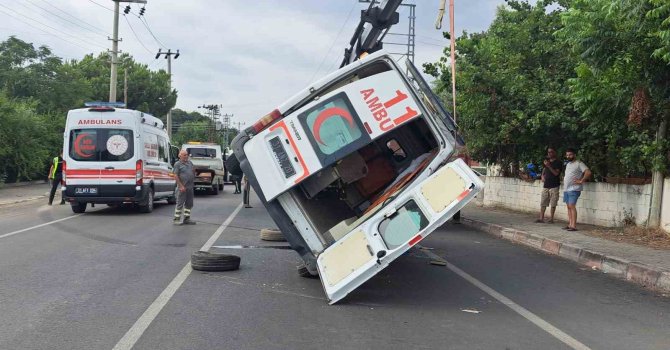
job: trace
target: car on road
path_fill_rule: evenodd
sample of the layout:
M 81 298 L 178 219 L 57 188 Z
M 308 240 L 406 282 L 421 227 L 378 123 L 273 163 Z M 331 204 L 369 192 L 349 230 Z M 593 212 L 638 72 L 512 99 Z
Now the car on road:
M 319 275 L 330 304 L 336 302 L 376 274 L 444 223 L 473 198 L 483 187 L 483 181 L 461 160 L 451 158 L 459 138 L 455 124 L 412 62 L 406 61 L 408 75 L 388 53 L 379 51 L 333 72 L 300 92 L 237 136 L 232 143 L 234 154 L 227 162 L 229 171 L 245 174 L 271 216 L 292 247 L 303 259 L 302 275 Z
M 152 212 L 154 207 L 154 201 L 164 199 L 173 204 L 175 200 L 176 181 L 172 172 L 169 137 L 161 120 L 141 111 L 120 108 L 115 104 L 98 102 L 89 104 L 86 108 L 75 109 L 68 111 L 64 135 L 63 152 L 63 195 L 75 213 L 83 213 L 89 203 L 100 203 L 112 205 L 124 203 L 135 203 L 141 212 Z
M 225 175 L 225 171 L 221 146 L 217 144 L 203 142 L 191 141 L 182 145 L 182 150 L 186 150 L 190 157 L 190 159 L 193 164 L 196 177 L 194 183 L 195 190 L 206 190 L 211 194 L 216 195 L 224 189 Z

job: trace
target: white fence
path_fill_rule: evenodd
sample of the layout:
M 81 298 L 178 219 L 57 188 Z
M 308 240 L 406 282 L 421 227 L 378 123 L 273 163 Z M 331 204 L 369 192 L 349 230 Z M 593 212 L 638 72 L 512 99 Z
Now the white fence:
M 644 225 L 648 219 L 650 206 L 651 192 L 651 185 L 636 185 L 597 183 L 586 183 L 577 204 L 578 214 L 578 222 L 583 223 L 609 227 L 619 226 L 626 220 L 630 220 L 639 225 Z M 542 185 L 541 181 L 527 182 L 516 178 L 498 177 L 487 176 L 483 199 L 484 206 L 498 206 L 516 210 L 530 212 L 539 214 Z M 670 179 L 666 179 L 664 189 L 664 205 L 662 209 L 663 217 L 662 222 L 666 230 L 670 230 Z M 567 220 L 566 205 L 562 202 L 563 190 L 561 187 L 559 202 L 556 212 L 556 218 Z

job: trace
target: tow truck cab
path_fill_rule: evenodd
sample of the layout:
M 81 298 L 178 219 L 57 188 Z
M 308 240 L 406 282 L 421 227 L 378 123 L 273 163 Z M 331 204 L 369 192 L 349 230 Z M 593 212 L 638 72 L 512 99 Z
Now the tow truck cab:
M 298 94 L 235 138 L 233 144 L 235 159 L 293 249 L 302 257 L 308 272 L 319 275 L 330 302 L 335 303 L 373 276 L 449 219 L 483 188 L 483 183 L 462 160 L 451 161 L 457 136 L 455 124 L 411 62 L 406 62 L 409 75 L 405 75 L 390 55 L 382 51 L 368 56 L 332 73 Z
M 80 213 L 85 211 L 88 203 L 102 203 L 112 205 L 123 203 L 136 203 L 142 212 L 152 212 L 154 200 L 165 199 L 170 203 L 174 203 L 176 182 L 171 172 L 172 168 L 169 149 L 169 139 L 162 121 L 148 114 L 134 110 L 119 108 L 114 104 L 98 102 L 90 103 L 88 107 L 68 111 L 64 136 L 63 152 L 64 166 L 64 185 L 62 189 L 65 200 L 70 203 L 74 212 Z

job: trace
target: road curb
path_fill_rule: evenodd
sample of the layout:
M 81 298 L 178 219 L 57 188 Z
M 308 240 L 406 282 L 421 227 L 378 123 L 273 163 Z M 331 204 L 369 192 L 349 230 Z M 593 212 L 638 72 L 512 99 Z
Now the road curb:
M 39 200 L 50 197 L 48 191 L 47 193 L 43 195 L 30 197 L 26 197 L 18 199 L 5 201 L 0 201 L 0 208 L 9 206 L 26 202 Z
M 562 242 L 547 238 L 541 235 L 511 228 L 504 227 L 500 225 L 488 223 L 464 217 L 461 221 L 466 226 L 485 232 L 494 236 L 527 246 L 546 253 L 564 258 L 615 277 L 620 278 L 658 292 L 670 293 L 670 272 L 662 269 L 587 249 L 577 245 Z

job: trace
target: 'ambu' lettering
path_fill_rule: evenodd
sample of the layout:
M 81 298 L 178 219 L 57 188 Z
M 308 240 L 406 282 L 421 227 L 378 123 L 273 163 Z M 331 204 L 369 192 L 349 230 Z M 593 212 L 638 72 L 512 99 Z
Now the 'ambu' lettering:
M 392 119 L 390 118 L 386 109 L 391 107 L 407 99 L 408 95 L 396 89 L 396 96 L 381 104 L 378 96 L 374 96 L 374 89 L 365 89 L 360 91 L 362 96 L 374 118 L 379 124 L 379 128 L 384 132 L 388 131 L 398 125 L 418 115 L 418 112 L 410 107 L 409 106 L 405 108 L 406 112 L 404 114 Z

